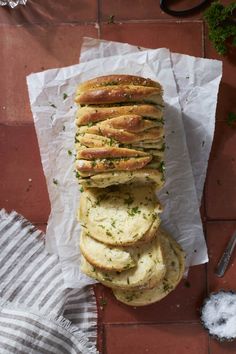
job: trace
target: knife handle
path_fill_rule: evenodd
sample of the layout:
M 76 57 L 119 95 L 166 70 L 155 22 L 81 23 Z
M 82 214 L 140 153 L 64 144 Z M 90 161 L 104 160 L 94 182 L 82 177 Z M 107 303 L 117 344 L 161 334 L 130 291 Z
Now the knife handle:
M 235 231 L 230 239 L 229 243 L 228 243 L 226 248 L 218 264 L 215 272 L 218 277 L 223 277 L 228 265 L 236 243 L 236 231 Z

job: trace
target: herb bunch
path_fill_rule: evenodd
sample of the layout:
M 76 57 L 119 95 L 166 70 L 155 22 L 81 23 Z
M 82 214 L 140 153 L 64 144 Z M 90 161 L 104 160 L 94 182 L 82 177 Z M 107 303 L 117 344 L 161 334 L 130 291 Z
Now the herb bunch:
M 209 38 L 212 42 L 217 52 L 221 55 L 227 54 L 227 45 L 228 41 L 232 43 L 233 46 L 236 46 L 236 23 L 234 18 L 236 7 L 236 1 L 227 6 L 224 6 L 217 1 L 214 1 L 211 5 L 204 13 L 204 18 L 208 24 L 209 30 Z

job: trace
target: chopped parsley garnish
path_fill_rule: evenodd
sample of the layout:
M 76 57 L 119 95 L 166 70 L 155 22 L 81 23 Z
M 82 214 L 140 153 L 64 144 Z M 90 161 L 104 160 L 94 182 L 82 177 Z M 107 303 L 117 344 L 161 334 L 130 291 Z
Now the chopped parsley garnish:
M 64 124 L 62 130 L 65 131 L 65 126 Z
M 103 229 L 105 229 L 104 225 L 100 225 L 100 224 L 97 226 Z
M 72 154 L 72 151 L 70 150 L 67 151 L 69 156 L 73 155 Z
M 65 100 L 68 96 L 65 92 L 63 95 L 63 100 Z
M 84 188 L 82 186 L 80 189 L 81 194 L 82 193 L 84 192 Z
M 129 216 L 135 216 L 136 214 L 140 214 L 141 212 L 138 207 L 134 207 L 132 208 L 127 211 Z
M 103 306 L 107 305 L 107 300 L 104 298 L 103 297 L 100 301 L 100 305 Z
M 164 173 L 165 167 L 164 161 L 161 161 L 158 169 L 160 172 Z
M 152 217 L 153 221 L 155 221 L 157 217 L 158 216 L 154 213 L 152 213 Z
M 128 198 L 124 199 L 124 203 L 128 205 L 131 205 L 134 201 L 134 200 L 129 194 Z
M 236 113 L 230 112 L 229 114 L 228 112 L 227 123 L 229 126 L 233 126 L 234 123 L 236 123 Z
M 56 185 L 58 185 L 58 180 L 54 178 L 53 179 L 53 183 Z
M 112 233 L 108 230 L 106 230 L 106 235 L 110 237 L 113 237 Z
M 116 81 L 108 81 L 110 82 L 106 82 L 101 85 L 103 86 L 111 86 L 118 85 L 118 82 Z
M 166 283 L 164 283 L 163 288 L 164 291 L 166 292 L 172 289 L 172 286 L 170 284 Z
M 113 228 L 116 228 L 115 223 L 116 225 L 116 222 L 113 218 L 112 220 L 111 225 Z
M 109 145 L 112 146 L 113 146 L 115 142 L 113 138 L 110 138 Z
M 49 105 L 54 108 L 58 108 L 54 105 L 56 104 L 54 104 L 50 102 L 49 101 Z
M 108 22 L 106 23 L 110 24 L 114 24 L 115 15 L 109 15 L 108 20 Z

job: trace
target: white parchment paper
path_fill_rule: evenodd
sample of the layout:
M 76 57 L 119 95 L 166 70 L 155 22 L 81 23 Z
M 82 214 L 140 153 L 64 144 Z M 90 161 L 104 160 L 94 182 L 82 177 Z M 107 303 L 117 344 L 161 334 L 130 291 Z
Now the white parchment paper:
M 189 155 L 191 163 L 198 201 L 200 207 L 206 174 L 209 156 L 213 140 L 215 125 L 215 116 L 219 84 L 222 76 L 222 61 L 194 57 L 186 55 L 170 52 L 172 67 L 176 83 L 179 100 L 182 111 L 182 116 Z M 147 50 L 152 51 L 152 49 L 143 48 L 124 43 L 96 39 L 85 37 L 83 43 L 81 50 L 80 62 L 84 62 L 95 58 L 106 57 L 117 55 L 124 55 L 132 53 L 137 53 L 143 50 Z M 206 262 L 207 258 L 204 259 L 205 248 L 201 237 L 196 237 L 194 251 L 192 255 L 190 265 L 196 265 Z
M 74 150 L 74 139 L 75 129 L 74 120 L 76 108 L 73 102 L 75 90 L 78 83 L 97 76 L 118 73 L 139 75 L 160 81 L 164 87 L 165 94 L 166 144 L 166 185 L 159 194 L 159 198 L 164 205 L 165 211 L 162 216 L 164 225 L 181 244 L 187 253 L 187 266 L 208 261 L 206 247 L 198 207 L 198 201 L 192 169 L 188 151 L 178 92 L 170 53 L 168 49 L 148 50 L 121 55 L 115 51 L 116 56 L 102 58 L 100 50 L 96 45 L 93 52 L 99 52 L 98 59 L 88 60 L 83 63 L 65 68 L 49 70 L 40 73 L 32 74 L 27 78 L 31 107 L 38 139 L 43 167 L 46 178 L 51 204 L 51 209 L 46 236 L 46 242 L 48 250 L 59 255 L 67 287 L 80 287 L 92 282 L 80 273 L 80 255 L 77 246 L 80 231 L 80 227 L 76 220 L 76 211 L 78 206 L 80 194 L 78 185 L 74 175 L 74 156 L 69 153 Z M 211 102 L 211 116 L 214 124 L 215 107 L 218 88 L 219 78 L 213 80 L 211 77 L 210 84 L 205 99 Z M 204 147 L 209 145 L 207 138 L 212 138 L 212 131 L 205 137 Z M 197 105 L 191 104 L 194 112 L 198 109 Z M 189 57 L 189 64 L 197 59 Z M 181 70 L 186 72 L 186 66 Z M 189 129 L 193 135 L 194 129 Z M 91 54 L 91 58 L 97 57 Z

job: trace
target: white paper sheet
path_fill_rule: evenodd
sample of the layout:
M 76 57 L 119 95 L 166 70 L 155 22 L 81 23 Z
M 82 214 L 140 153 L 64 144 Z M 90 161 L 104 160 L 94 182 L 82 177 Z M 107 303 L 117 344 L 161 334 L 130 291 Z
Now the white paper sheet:
M 80 192 L 74 174 L 73 157 L 67 151 L 74 151 L 74 139 L 75 129 L 74 120 L 76 108 L 73 102 L 75 90 L 78 83 L 97 76 L 118 73 L 132 74 L 147 77 L 160 81 L 164 85 L 166 108 L 165 112 L 166 126 L 166 139 L 168 148 L 166 152 L 166 185 L 158 195 L 165 207 L 165 211 L 162 216 L 165 226 L 181 244 L 187 253 L 187 266 L 207 262 L 207 252 L 198 207 L 198 201 L 186 141 L 180 105 L 171 61 L 170 52 L 166 49 L 142 51 L 129 54 L 91 60 L 83 63 L 65 68 L 48 70 L 41 73 L 31 74 L 27 79 L 31 106 L 40 148 L 41 158 L 46 179 L 51 203 L 51 213 L 46 234 L 47 247 L 50 251 L 58 254 L 60 259 L 67 287 L 80 287 L 92 282 L 91 280 L 81 274 L 79 265 L 80 257 L 77 245 L 80 231 L 80 227 L 76 220 L 76 211 L 79 201 Z M 212 79 L 212 84 L 204 99 L 211 101 L 211 116 L 214 116 L 214 106 L 219 85 Z M 214 90 L 215 95 L 211 100 L 210 96 Z M 192 109 L 196 111 L 197 107 L 193 105 Z M 95 51 L 100 50 L 96 46 Z
M 172 68 L 176 82 L 177 90 L 182 111 L 182 116 L 185 132 L 187 145 L 193 173 L 199 206 L 201 202 L 206 175 L 209 156 L 213 140 L 215 125 L 215 116 L 219 84 L 222 76 L 222 62 L 217 60 L 193 57 L 192 56 L 175 53 L 170 52 Z M 92 59 L 117 55 L 124 55 L 132 53 L 136 53 L 148 49 L 135 46 L 129 44 L 96 39 L 85 37 L 83 43 L 81 50 L 80 62 L 85 62 Z M 204 259 L 204 246 L 202 249 L 202 238 L 197 236 L 194 250 L 198 251 L 193 253 L 190 265 L 196 265 L 206 262 L 207 258 Z M 152 49 L 147 50 L 152 51 Z

